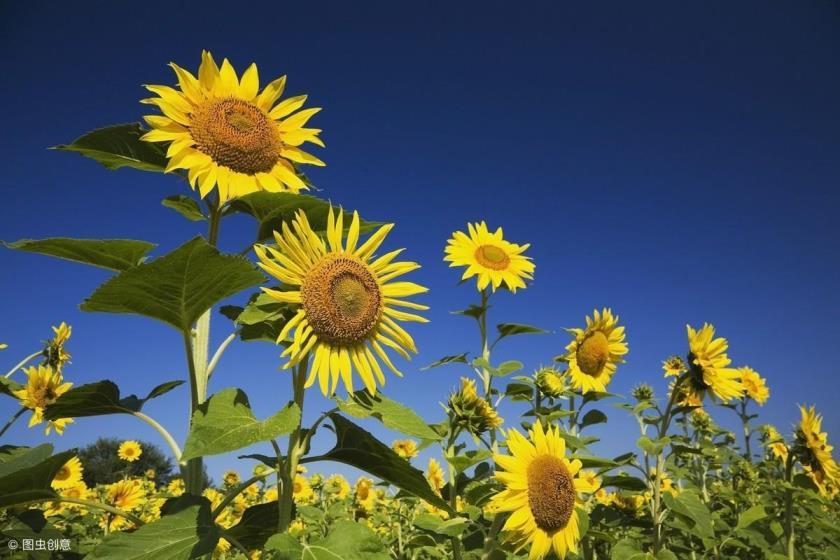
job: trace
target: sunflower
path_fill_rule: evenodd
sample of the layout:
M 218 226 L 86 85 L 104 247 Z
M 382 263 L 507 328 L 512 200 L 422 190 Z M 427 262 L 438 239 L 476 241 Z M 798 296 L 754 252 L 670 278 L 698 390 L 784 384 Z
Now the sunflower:
M 462 281 L 477 275 L 477 289 L 482 292 L 489 284 L 494 291 L 503 284 L 514 294 L 518 288 L 526 288 L 525 279 L 532 280 L 535 267 L 530 257 L 522 255 L 531 244 L 517 245 L 504 240 L 502 228 L 498 228 L 494 233 L 490 233 L 487 224 L 483 221 L 475 224 L 467 223 L 469 234 L 459 231 L 454 232 L 445 249 L 444 261 L 450 262 L 450 267 L 462 266 L 467 267 L 462 276 Z
M 687 367 L 683 359 L 678 356 L 672 356 L 663 361 L 663 369 L 666 377 L 678 376 L 687 371 Z
M 65 348 L 65 346 L 72 334 L 72 327 L 63 322 L 58 327 L 54 326 L 51 327 L 54 333 L 53 338 L 47 342 L 43 350 L 43 354 L 46 364 L 55 370 L 60 372 L 65 364 L 69 362 L 71 356 Z
M 326 242 L 313 231 L 304 212 L 298 211 L 291 227 L 284 222 L 282 235 L 276 231 L 274 235 L 278 248 L 259 246 L 255 249 L 262 268 L 288 286 L 298 288 L 285 291 L 263 288 L 266 294 L 278 301 L 296 307 L 296 314 L 285 325 L 277 339 L 279 344 L 294 330 L 291 343 L 281 356 L 290 358 L 283 368 L 290 368 L 313 354 L 305 387 L 310 387 L 317 377 L 323 394 L 334 394 L 340 377 L 348 393 L 353 391 L 352 371 L 356 371 L 369 392 L 374 395 L 377 385 L 384 385 L 385 379 L 379 363 L 380 358 L 396 375 L 401 376 L 383 347 L 387 346 L 409 360 L 409 351 L 417 353 L 414 341 L 397 321 L 428 322 L 424 317 L 398 309 L 428 310 L 426 306 L 400 299 L 426 292 L 426 288 L 407 281 L 392 282 L 396 278 L 420 267 L 416 262 L 392 262 L 401 250 L 393 251 L 377 258 L 373 256 L 394 224 L 383 225 L 363 243 L 359 243 L 360 223 L 358 213 L 354 213 L 347 235 L 346 243 L 342 243 L 344 218 L 343 211 L 339 210 L 337 217 L 329 207 Z
M 452 394 L 448 402 L 449 409 L 453 416 L 454 423 L 459 427 L 468 431 L 473 434 L 478 435 L 492 429 L 497 429 L 503 424 L 503 420 L 493 408 L 485 399 L 478 396 L 475 380 L 467 378 L 461 378 L 461 386 L 460 390 Z
M 698 395 L 705 395 L 706 391 L 710 390 L 714 396 L 724 402 L 740 397 L 743 393 L 743 386 L 740 380 L 740 372 L 736 369 L 728 367 L 731 362 L 726 352 L 728 348 L 728 342 L 724 337 L 714 338 L 715 328 L 710 324 L 706 323 L 697 331 L 687 324 L 687 330 L 690 352 L 688 358 L 689 366 L 689 378 L 688 383 L 691 393 Z
M 334 494 L 339 499 L 343 499 L 349 495 L 350 490 L 350 486 L 346 479 L 341 475 L 335 474 L 326 479 L 324 486 L 324 490 L 330 494 Z
M 74 456 L 61 467 L 55 475 L 51 483 L 52 488 L 60 490 L 70 488 L 79 485 L 82 481 L 82 475 L 83 469 L 82 464 L 79 458 Z
M 760 405 L 763 406 L 768 399 L 770 394 L 769 389 L 766 384 L 766 380 L 759 375 L 756 371 L 749 367 L 743 367 L 739 369 L 744 390 L 744 396 L 750 398 Z
M 62 374 L 57 370 L 48 365 L 39 365 L 26 368 L 24 372 L 27 376 L 27 383 L 23 388 L 12 391 L 13 395 L 18 398 L 22 406 L 33 410 L 28 426 L 32 427 L 43 422 L 43 413 L 46 406 L 55 402 L 57 398 L 69 390 L 73 384 L 69 382 L 64 382 Z M 67 424 L 74 422 L 69 417 L 52 421 L 48 421 L 46 429 L 47 435 L 53 427 L 59 435 L 63 434 L 64 428 Z
M 541 367 L 535 374 L 536 385 L 543 394 L 549 397 L 556 398 L 561 396 L 566 389 L 565 374 L 552 367 Z
M 430 458 L 428 464 L 426 477 L 431 487 L 436 494 L 440 495 L 442 490 L 446 483 L 443 470 L 437 460 L 433 458 Z
M 107 486 L 107 498 L 109 503 L 115 507 L 124 510 L 130 510 L 140 505 L 144 498 L 142 487 L 133 480 L 125 479 L 114 483 Z
M 373 481 L 365 477 L 360 477 L 355 484 L 355 501 L 358 506 L 365 511 L 371 511 L 376 501 L 376 494 L 373 488 Z
M 326 165 L 319 159 L 299 148 L 305 141 L 323 147 L 323 142 L 318 137 L 321 129 L 305 128 L 307 121 L 321 109 L 315 108 L 300 110 L 308 97 L 304 95 L 289 98 L 275 105 L 285 89 L 286 76 L 272 81 L 260 92 L 257 66 L 252 63 L 240 78 L 226 58 L 219 69 L 210 52 L 203 51 L 197 78 L 187 70 L 171 62 L 180 89 L 159 85 L 150 85 L 145 88 L 157 96 L 140 102 L 158 106 L 163 115 L 144 117 L 151 128 L 141 139 L 151 142 L 170 142 L 166 153 L 169 160 L 166 170 L 186 169 L 191 186 L 198 189 L 202 199 L 216 186 L 221 202 L 261 190 L 272 192 L 297 191 L 308 188 L 296 172 L 294 164 Z
M 761 427 L 761 439 L 765 447 L 765 450 L 769 450 L 773 455 L 777 459 L 784 463 L 787 461 L 789 451 L 782 435 L 778 432 L 774 426 L 768 424 Z
M 412 440 L 409 439 L 405 440 L 395 440 L 392 444 L 392 449 L 401 457 L 408 460 L 416 456 L 419 450 L 416 442 Z
M 166 489 L 167 493 L 173 496 L 181 496 L 185 491 L 185 484 L 183 479 L 179 478 L 175 478 L 168 484 Z
M 307 478 L 299 474 L 294 477 L 293 486 L 293 499 L 295 503 L 300 504 L 308 503 L 314 499 L 315 495 Z
M 239 483 L 241 479 L 239 473 L 233 470 L 227 470 L 223 475 L 223 480 L 225 485 L 230 486 L 235 486 Z
M 794 446 L 794 451 L 808 474 L 818 487 L 823 495 L 829 495 L 828 488 L 840 486 L 840 467 L 832 456 L 833 446 L 829 445 L 827 432 L 821 432 L 822 416 L 816 413 L 815 407 L 808 408 L 800 406 L 801 419 L 795 430 L 796 440 Z
M 512 512 L 503 529 L 520 550 L 530 545 L 529 560 L 542 559 L 553 549 L 558 557 L 565 558 L 567 552 L 577 553 L 580 536 L 579 521 L 576 506 L 582 503 L 580 492 L 593 493 L 598 489 L 589 478 L 580 476 L 581 462 L 576 459 L 569 461 L 565 456 L 566 447 L 557 427 L 549 427 L 546 431 L 538 421 L 529 432 L 530 441 L 514 429 L 508 430 L 506 444 L 511 455 L 495 454 L 494 459 L 497 467 L 496 478 L 505 485 L 506 489 L 493 496 L 490 503 L 490 510 Z
M 129 462 L 137 461 L 142 453 L 142 449 L 139 443 L 133 440 L 129 440 L 121 443 L 118 449 L 118 457 L 123 460 Z
M 60 489 L 59 493 L 62 497 L 79 500 L 86 500 L 91 492 L 83 481 L 79 481 L 76 485 Z M 65 504 L 68 508 L 76 510 L 86 511 L 85 506 L 69 502 Z
M 604 392 L 617 368 L 617 364 L 624 361 L 622 357 L 628 353 L 628 347 L 625 341 L 624 327 L 618 325 L 619 317 L 613 315 L 610 309 L 604 308 L 601 312 L 594 310 L 592 318 L 586 317 L 586 329 L 577 328 L 567 329 L 575 337 L 566 348 L 567 352 L 565 359 L 568 363 L 570 380 L 574 388 L 580 390 L 585 394 L 591 391 Z

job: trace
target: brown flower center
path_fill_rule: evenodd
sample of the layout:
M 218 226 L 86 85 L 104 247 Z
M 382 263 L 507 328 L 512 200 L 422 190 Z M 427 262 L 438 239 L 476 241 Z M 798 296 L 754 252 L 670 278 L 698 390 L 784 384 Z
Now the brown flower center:
M 502 249 L 493 245 L 480 245 L 475 251 L 474 256 L 479 263 L 486 268 L 494 270 L 505 270 L 510 263 L 510 258 Z
M 566 466 L 560 458 L 550 455 L 542 455 L 535 458 L 530 464 L 527 470 L 528 494 L 529 506 L 538 527 L 549 533 L 565 528 L 574 512 L 576 497 L 573 479 Z
M 37 387 L 33 392 L 33 400 L 37 408 L 43 408 L 55 401 L 57 397 L 53 388 L 49 386 Z
M 382 307 L 381 294 L 377 280 L 367 266 L 357 260 L 343 256 L 330 256 L 318 262 L 307 275 L 301 286 L 301 297 L 307 320 L 318 338 L 338 346 L 352 346 L 364 340 L 376 327 L 381 317 Z
M 279 134 L 274 123 L 263 110 L 248 102 L 234 98 L 225 98 L 210 101 L 198 107 L 191 116 L 190 132 L 198 150 L 209 156 L 218 164 L 237 172 L 250 175 L 271 170 L 280 158 L 279 150 L 282 145 Z
M 608 361 L 609 355 L 609 342 L 605 334 L 600 331 L 595 331 L 589 335 L 578 345 L 576 358 L 580 370 L 586 374 L 592 376 L 596 376 L 600 374 Z
M 61 467 L 54 477 L 55 480 L 62 481 L 69 479 L 71 473 L 69 468 L 66 465 Z

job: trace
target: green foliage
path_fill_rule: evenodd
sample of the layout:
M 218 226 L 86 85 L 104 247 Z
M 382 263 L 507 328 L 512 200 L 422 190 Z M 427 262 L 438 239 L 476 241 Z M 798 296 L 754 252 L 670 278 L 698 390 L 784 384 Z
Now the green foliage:
M 402 404 L 387 398 L 379 392 L 372 396 L 366 391 L 361 390 L 349 395 L 346 400 L 336 398 L 340 410 L 349 415 L 363 419 L 373 416 L 389 428 L 407 435 L 426 440 L 440 440 L 441 436 L 429 426 L 416 412 Z
M 156 245 L 145 241 L 117 239 L 107 239 L 103 240 L 93 239 L 50 238 L 39 240 L 33 240 L 25 239 L 9 243 L 2 242 L 7 248 L 46 255 L 116 271 L 123 271 L 136 266 L 142 262 L 145 257 Z
M 48 444 L 42 444 L 33 448 L 5 446 L 0 447 L 0 508 L 23 503 L 28 501 L 48 498 L 56 496 L 50 484 L 58 470 L 73 456 L 73 452 L 64 452 L 52 455 L 53 447 Z
M 190 221 L 202 221 L 207 220 L 207 216 L 202 211 L 198 202 L 193 198 L 183 195 L 172 195 L 162 200 L 162 205 L 177 212 Z
M 142 398 L 132 395 L 120 399 L 120 391 L 116 384 L 108 380 L 97 382 L 74 387 L 62 395 L 52 404 L 46 407 L 44 411 L 44 418 L 48 420 L 54 420 L 62 418 L 73 418 L 115 414 L 129 414 L 140 411 L 145 403 L 149 400 L 163 395 L 183 384 L 183 381 L 170 381 L 159 385 L 152 389 L 146 397 Z
M 89 487 L 116 482 L 127 476 L 131 477 L 144 478 L 146 472 L 150 469 L 155 470 L 155 476 L 152 480 L 158 484 L 167 484 L 172 480 L 174 467 L 170 458 L 155 444 L 145 441 L 139 441 L 143 452 L 135 462 L 126 462 L 118 457 L 118 449 L 122 441 L 114 438 L 98 438 L 95 442 L 80 449 L 77 454 L 83 466 L 83 480 Z
M 308 543 L 302 543 L 287 533 L 275 535 L 269 539 L 265 546 L 265 551 L 274 554 L 277 560 L 387 560 L 391 558 L 381 541 L 370 529 L 358 523 L 346 520 L 337 522 L 331 526 L 325 537 Z
M 69 144 L 54 146 L 56 150 L 76 152 L 95 160 L 109 169 L 117 169 L 123 167 L 128 167 L 146 171 L 163 172 L 167 165 L 164 149 L 158 144 L 146 142 L 139 139 L 146 131 L 137 123 L 130 123 L 105 127 L 94 130 L 78 138 Z

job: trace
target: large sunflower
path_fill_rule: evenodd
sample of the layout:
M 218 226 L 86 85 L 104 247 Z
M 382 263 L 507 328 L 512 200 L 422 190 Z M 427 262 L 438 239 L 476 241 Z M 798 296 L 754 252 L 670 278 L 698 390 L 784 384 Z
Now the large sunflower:
M 549 427 L 546 431 L 538 421 L 529 432 L 530 441 L 514 429 L 508 430 L 506 444 L 511 455 L 495 454 L 494 459 L 497 466 L 496 478 L 507 487 L 492 498 L 489 507 L 491 511 L 503 511 L 512 512 L 503 529 L 520 550 L 530 545 L 529 560 L 542 559 L 553 549 L 559 558 L 564 558 L 567 552 L 577 553 L 580 536 L 578 513 L 575 508 L 582 503 L 580 492 L 593 493 L 599 488 L 589 477 L 581 476 L 581 462 L 577 459 L 569 461 L 565 455 L 566 447 L 557 427 Z
M 815 407 L 808 408 L 800 406 L 801 419 L 796 428 L 794 449 L 808 474 L 818 487 L 821 493 L 825 495 L 833 494 L 835 488 L 840 487 L 840 467 L 834 459 L 832 455 L 833 446 L 829 445 L 827 433 L 821 431 L 822 416 L 816 413 Z
M 604 392 L 617 368 L 617 364 L 623 363 L 623 356 L 627 354 L 628 347 L 625 341 L 624 327 L 618 325 L 619 317 L 613 315 L 610 309 L 604 308 L 601 312 L 594 310 L 592 317 L 586 316 L 586 327 L 566 329 L 575 337 L 566 348 L 567 353 L 564 358 L 568 363 L 569 378 L 573 387 L 585 393 L 592 391 Z
M 450 262 L 450 267 L 462 266 L 467 267 L 462 276 L 462 281 L 477 275 L 477 286 L 480 291 L 490 285 L 493 291 L 503 284 L 514 294 L 518 288 L 526 288 L 525 279 L 532 279 L 535 266 L 531 259 L 523 254 L 531 244 L 518 245 L 505 241 L 501 226 L 493 233 L 489 232 L 487 225 L 484 221 L 474 224 L 468 223 L 469 235 L 460 231 L 454 232 L 447 245 L 444 260 Z
M 43 422 L 43 413 L 46 406 L 55 402 L 58 398 L 72 387 L 72 383 L 64 382 L 62 374 L 48 365 L 40 365 L 27 368 L 24 371 L 27 376 L 27 384 L 22 388 L 11 393 L 20 400 L 21 405 L 32 410 L 32 414 L 28 426 L 32 427 Z M 74 421 L 70 417 L 47 422 L 46 434 L 54 427 L 57 433 L 62 434 L 65 426 Z
M 356 372 L 369 392 L 375 393 L 377 385 L 384 385 L 385 380 L 379 358 L 397 375 L 401 375 L 382 346 L 389 347 L 407 359 L 410 351 L 417 353 L 415 342 L 397 321 L 427 322 L 424 317 L 397 309 L 428 310 L 427 306 L 407 301 L 402 298 L 426 292 L 426 288 L 414 283 L 394 279 L 420 267 L 417 263 L 393 261 L 402 250 L 392 251 L 375 259 L 374 254 L 394 224 L 383 225 L 363 243 L 359 243 L 360 223 L 358 214 L 354 213 L 347 235 L 346 242 L 342 243 L 344 216 L 340 209 L 336 218 L 331 206 L 328 216 L 327 243 L 315 234 L 303 212 L 298 212 L 291 225 L 283 223 L 282 233 L 274 232 L 277 248 L 259 245 L 255 250 L 261 267 L 289 287 L 286 291 L 263 288 L 271 298 L 296 307 L 296 312 L 279 334 L 277 341 L 282 343 L 292 332 L 291 343 L 281 356 L 290 358 L 283 368 L 291 367 L 313 354 L 305 387 L 310 387 L 317 378 L 324 395 L 334 393 L 340 377 L 349 393 L 353 390 L 352 371 Z
M 744 389 L 740 379 L 741 375 L 737 369 L 728 367 L 731 363 L 731 359 L 727 356 L 728 342 L 724 337 L 714 338 L 715 328 L 710 324 L 706 323 L 697 331 L 687 324 L 687 331 L 689 343 L 689 376 L 688 383 L 690 392 L 697 395 L 704 395 L 707 390 L 711 391 L 715 397 L 724 402 L 741 397 Z
M 257 66 L 253 64 L 239 77 L 230 62 L 224 58 L 220 69 L 209 52 L 203 51 L 197 77 L 174 63 L 170 64 L 177 76 L 179 89 L 160 85 L 148 85 L 147 89 L 158 96 L 141 102 L 158 106 L 163 114 L 144 117 L 151 128 L 141 139 L 152 142 L 169 142 L 167 171 L 186 168 L 190 185 L 204 197 L 216 186 L 221 201 L 261 190 L 274 192 L 289 191 L 295 192 L 308 188 L 296 173 L 293 163 L 325 165 L 320 159 L 300 149 L 301 144 L 308 142 L 324 147 L 318 135 L 322 130 L 304 127 L 309 119 L 321 109 L 315 108 L 300 110 L 308 96 L 291 97 L 275 105 L 282 94 L 286 83 L 285 76 L 271 82 L 260 92 Z

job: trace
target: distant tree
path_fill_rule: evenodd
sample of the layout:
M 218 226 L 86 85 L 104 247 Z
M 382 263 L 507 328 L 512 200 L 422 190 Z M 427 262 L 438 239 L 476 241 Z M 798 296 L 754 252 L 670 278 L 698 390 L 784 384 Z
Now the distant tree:
M 118 458 L 118 449 L 122 441 L 114 438 L 99 438 L 96 442 L 80 449 L 78 455 L 83 465 L 83 476 L 85 483 L 89 486 L 112 483 L 128 476 L 143 477 L 150 468 L 155 471 L 154 481 L 158 484 L 167 484 L 175 477 L 173 464 L 167 456 L 155 445 L 144 441 L 140 441 L 142 452 L 139 458 L 133 462 L 127 462 Z

